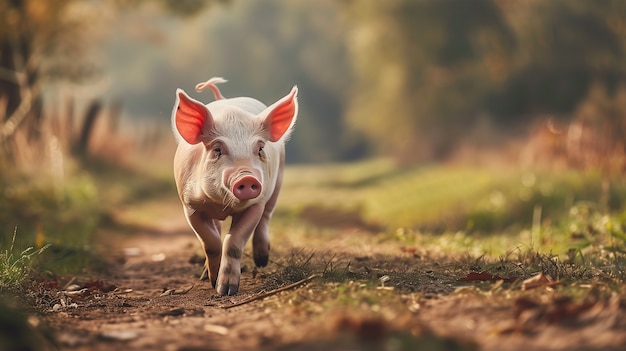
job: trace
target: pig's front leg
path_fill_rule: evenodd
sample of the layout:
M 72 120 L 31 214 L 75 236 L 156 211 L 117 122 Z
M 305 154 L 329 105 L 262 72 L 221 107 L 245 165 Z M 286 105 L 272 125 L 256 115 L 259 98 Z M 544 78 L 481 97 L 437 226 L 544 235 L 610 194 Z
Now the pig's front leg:
M 222 245 L 221 244 L 220 221 L 209 218 L 207 215 L 201 212 L 192 212 L 185 209 L 185 213 L 189 223 L 195 232 L 202 245 L 202 247 L 206 257 L 204 269 L 201 276 L 201 279 L 209 278 L 214 288 L 215 287 L 219 271 Z
M 237 214 L 233 214 L 231 228 L 229 233 L 225 235 L 222 248 L 222 254 L 216 289 L 220 295 L 233 295 L 237 293 L 239 285 L 241 272 L 241 259 L 245 245 L 252 233 L 252 232 L 259 222 L 264 210 L 264 205 L 256 204 Z
M 282 183 L 282 170 L 283 166 L 281 162 L 278 176 L 274 190 L 272 195 L 265 206 L 263 214 L 254 232 L 252 244 L 253 246 L 253 255 L 254 261 L 257 267 L 263 267 L 267 266 L 269 259 L 270 243 L 269 230 L 269 226 L 272 215 L 278 199 L 278 197 Z

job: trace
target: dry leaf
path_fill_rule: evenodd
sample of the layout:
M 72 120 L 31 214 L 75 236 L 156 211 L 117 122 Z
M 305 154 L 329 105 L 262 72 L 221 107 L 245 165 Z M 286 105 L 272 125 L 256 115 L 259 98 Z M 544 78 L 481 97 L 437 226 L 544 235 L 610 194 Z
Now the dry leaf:
M 544 273 L 540 273 L 536 275 L 523 281 L 522 286 L 522 291 L 524 291 L 540 287 L 547 287 L 554 286 L 560 283 L 557 281 L 553 281 L 549 276 L 542 274 Z

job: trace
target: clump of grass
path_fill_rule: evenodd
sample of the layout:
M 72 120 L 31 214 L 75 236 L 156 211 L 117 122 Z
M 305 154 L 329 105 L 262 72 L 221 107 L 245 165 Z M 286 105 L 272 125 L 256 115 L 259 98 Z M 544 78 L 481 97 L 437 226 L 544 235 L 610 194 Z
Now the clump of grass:
M 9 288 L 17 285 L 25 279 L 31 262 L 32 257 L 40 254 L 50 246 L 48 245 L 36 250 L 32 247 L 29 247 L 16 256 L 13 252 L 17 232 L 17 228 L 15 228 L 11 243 L 7 249 L 0 251 L 0 289 L 5 288 Z
M 269 290 L 278 288 L 285 285 L 299 281 L 308 277 L 314 272 L 315 268 L 311 265 L 311 261 L 315 254 L 314 252 L 305 256 L 304 249 L 300 249 L 291 253 L 291 255 L 284 264 L 279 262 L 272 262 L 279 266 L 279 269 L 275 272 L 269 275 L 264 281 L 265 288 Z

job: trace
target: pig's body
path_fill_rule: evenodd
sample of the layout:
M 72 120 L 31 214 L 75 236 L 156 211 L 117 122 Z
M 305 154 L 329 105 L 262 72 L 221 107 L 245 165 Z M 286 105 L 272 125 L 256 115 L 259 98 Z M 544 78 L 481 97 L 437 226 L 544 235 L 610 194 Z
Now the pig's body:
M 179 195 L 187 220 L 201 242 L 207 258 L 203 277 L 208 276 L 221 295 L 231 295 L 237 292 L 240 278 L 240 262 L 245 244 L 253 232 L 253 256 L 257 266 L 266 266 L 269 258 L 269 222 L 276 203 L 281 184 L 284 161 L 284 145 L 297 115 L 296 88 L 288 95 L 269 107 L 254 99 L 245 97 L 224 99 L 210 79 L 207 84 L 219 100 L 204 105 L 190 98 L 181 89 L 177 93 L 177 99 L 173 114 L 173 126 L 180 138 L 174 160 L 174 173 Z M 221 220 L 232 216 L 232 224 L 229 232 L 221 239 Z

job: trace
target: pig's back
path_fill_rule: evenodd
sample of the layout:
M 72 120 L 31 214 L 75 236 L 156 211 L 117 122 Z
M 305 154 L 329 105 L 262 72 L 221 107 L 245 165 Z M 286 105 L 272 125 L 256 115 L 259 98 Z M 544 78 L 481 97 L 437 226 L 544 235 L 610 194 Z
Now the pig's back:
M 247 97 L 238 97 L 234 98 L 218 100 L 209 103 L 207 106 L 210 110 L 215 108 L 219 109 L 228 106 L 234 106 L 239 108 L 245 111 L 256 115 L 262 112 L 267 106 L 255 99 Z

